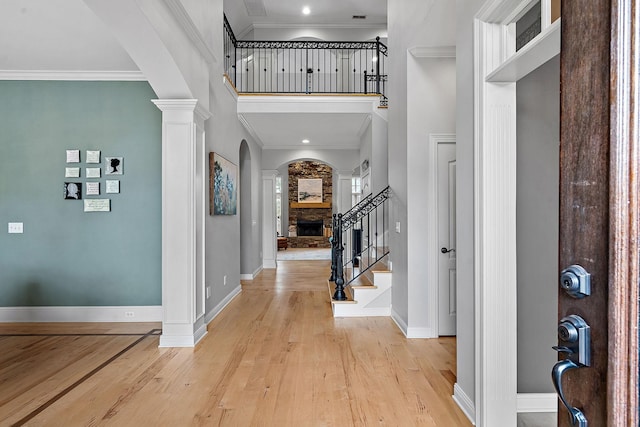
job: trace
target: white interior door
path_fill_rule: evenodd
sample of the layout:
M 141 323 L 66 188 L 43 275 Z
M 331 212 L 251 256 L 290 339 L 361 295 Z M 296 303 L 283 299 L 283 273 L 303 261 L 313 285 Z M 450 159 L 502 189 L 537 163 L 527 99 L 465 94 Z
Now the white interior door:
M 438 335 L 456 335 L 456 252 L 455 248 L 456 240 L 456 148 L 455 143 L 442 143 L 438 144 L 437 149 L 438 181 L 437 185 L 438 191 L 438 244 L 440 249 L 438 267 Z

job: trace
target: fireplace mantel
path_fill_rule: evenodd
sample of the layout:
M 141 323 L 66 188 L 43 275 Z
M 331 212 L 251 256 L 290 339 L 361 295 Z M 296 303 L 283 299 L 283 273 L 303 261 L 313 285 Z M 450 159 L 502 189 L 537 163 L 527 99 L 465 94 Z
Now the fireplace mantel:
M 291 202 L 290 205 L 291 208 L 316 208 L 314 209 L 323 208 L 330 209 L 331 207 L 331 202 L 315 203 L 307 203 Z

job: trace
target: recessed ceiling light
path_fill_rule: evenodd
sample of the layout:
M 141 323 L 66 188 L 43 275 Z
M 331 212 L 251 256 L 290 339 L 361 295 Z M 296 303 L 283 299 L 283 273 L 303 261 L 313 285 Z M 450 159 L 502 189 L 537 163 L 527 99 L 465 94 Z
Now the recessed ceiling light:
M 309 15 L 311 12 L 310 8 L 308 6 L 304 6 L 302 10 L 302 13 L 305 15 Z
M 304 144 L 309 144 L 310 142 L 310 140 L 308 139 L 303 139 L 302 142 Z

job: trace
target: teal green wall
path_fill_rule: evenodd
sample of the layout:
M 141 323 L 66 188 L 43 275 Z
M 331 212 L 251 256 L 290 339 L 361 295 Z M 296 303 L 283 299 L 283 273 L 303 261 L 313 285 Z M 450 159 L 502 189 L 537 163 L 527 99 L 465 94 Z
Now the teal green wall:
M 146 82 L 78 82 L 0 81 L 0 306 L 121 306 L 161 304 L 161 113 L 151 101 L 157 97 Z M 111 212 L 83 213 L 83 201 L 63 200 L 64 181 L 83 181 L 83 200 L 85 191 L 85 172 L 86 165 L 102 167 L 101 195 L 89 198 L 111 198 Z M 104 194 L 104 156 L 123 157 L 124 174 L 110 179 L 120 179 L 120 194 Z M 101 150 L 102 165 L 84 164 L 87 150 Z M 81 164 L 66 164 L 66 149 L 81 149 Z M 24 234 L 7 234 L 7 222 L 24 222 Z M 81 166 L 81 178 L 64 178 L 66 166 Z

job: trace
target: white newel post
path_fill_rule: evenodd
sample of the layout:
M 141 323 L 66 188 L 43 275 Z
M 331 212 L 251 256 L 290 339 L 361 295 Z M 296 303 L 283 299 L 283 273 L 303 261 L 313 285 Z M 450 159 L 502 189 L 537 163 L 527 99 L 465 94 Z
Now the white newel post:
M 206 188 L 204 168 L 202 163 L 206 161 L 204 153 L 204 121 L 210 117 L 210 113 L 199 105 L 196 99 L 167 99 L 152 101 L 162 112 L 162 293 L 163 321 L 160 347 L 193 347 L 206 333 L 203 312 L 204 277 L 202 273 L 204 265 L 204 248 L 202 236 L 198 237 L 197 233 L 204 233 L 204 213 Z
M 338 188 L 338 208 L 336 212 L 340 213 L 344 213 L 348 211 L 352 206 L 352 177 L 353 173 L 350 171 L 345 172 L 341 170 L 338 174 L 338 179 L 339 183 Z
M 276 268 L 277 265 L 276 260 L 277 251 L 276 210 L 275 202 L 276 190 L 276 182 L 277 170 L 262 170 L 263 196 L 263 227 L 262 252 L 263 268 L 268 269 Z

